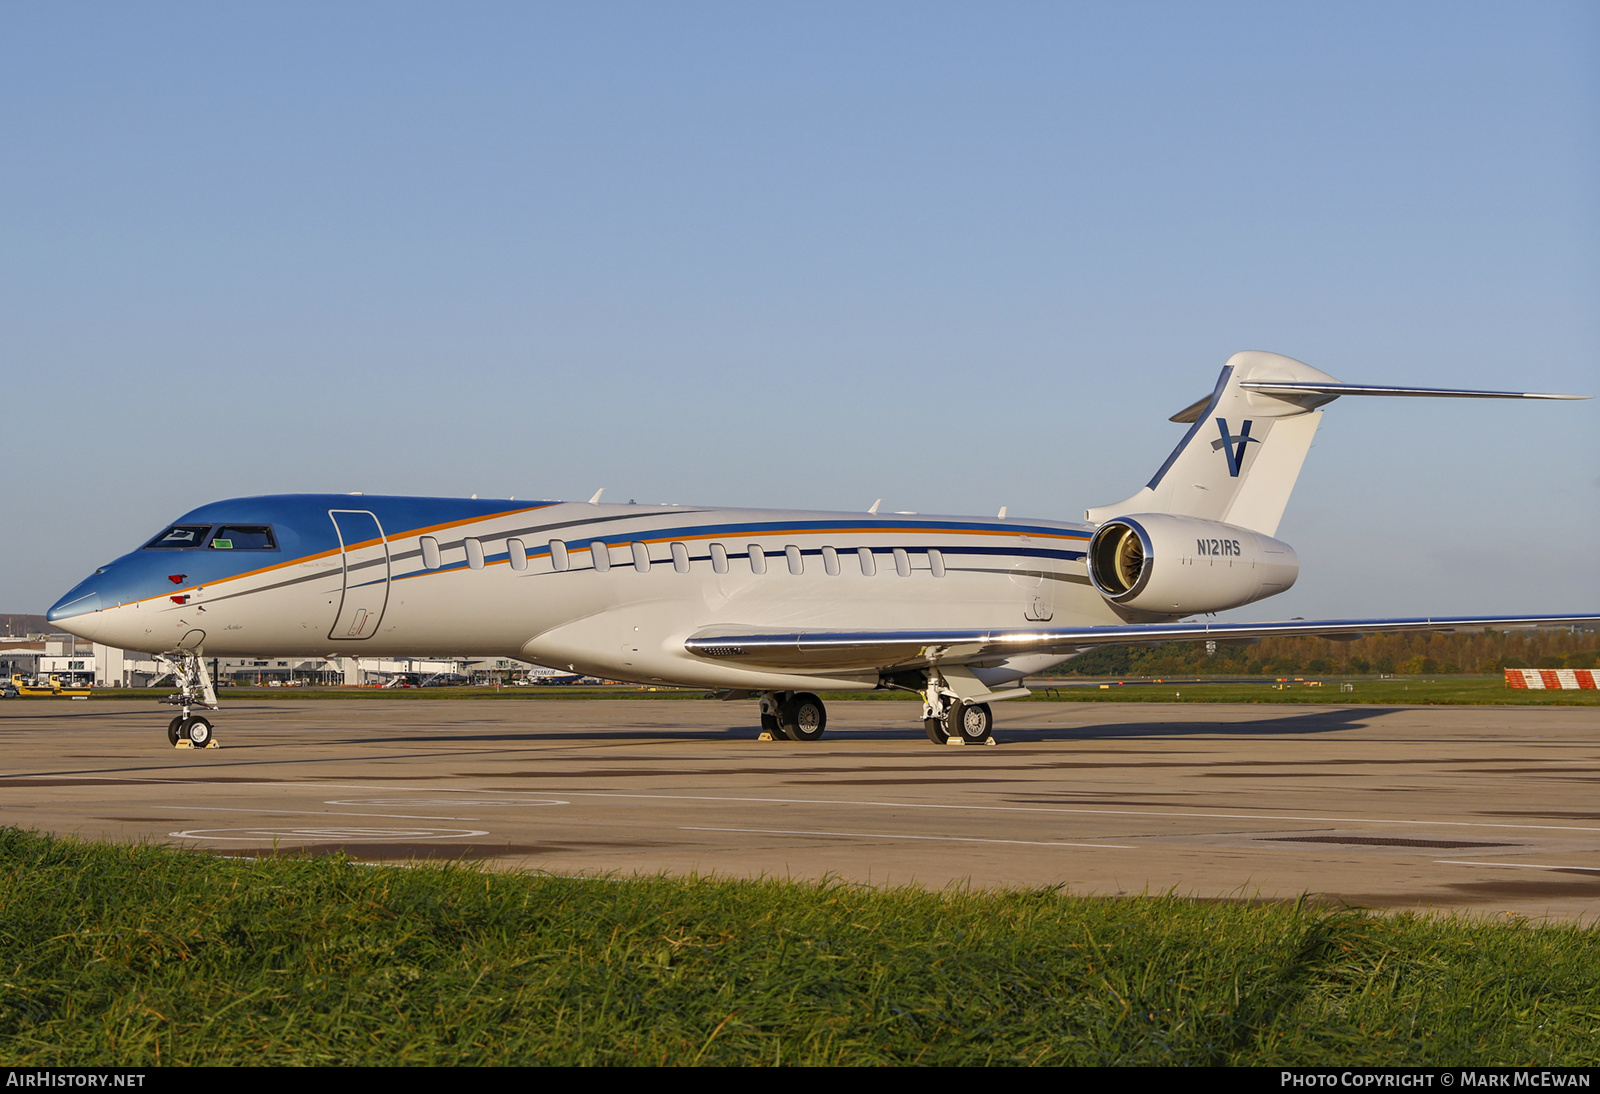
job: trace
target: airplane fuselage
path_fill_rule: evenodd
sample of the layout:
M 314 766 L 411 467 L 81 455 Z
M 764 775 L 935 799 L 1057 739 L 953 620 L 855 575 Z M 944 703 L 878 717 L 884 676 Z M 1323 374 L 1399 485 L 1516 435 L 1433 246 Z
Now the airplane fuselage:
M 1094 527 L 1063 522 L 878 514 L 335 495 L 280 495 L 222 501 L 199 508 L 174 521 L 176 546 L 145 546 L 101 568 L 52 609 L 58 625 L 100 642 L 140 650 L 202 649 L 207 656 L 265 655 L 384 656 L 462 655 L 511 657 L 609 678 L 721 688 L 876 688 L 878 674 L 797 675 L 716 663 L 684 650 L 689 635 L 722 625 L 745 630 L 1007 628 L 1063 622 L 1084 626 L 1163 618 L 1116 609 L 1089 584 L 1084 554 Z M 990 667 L 1011 679 L 1061 658 L 1035 656 L 1023 664 Z

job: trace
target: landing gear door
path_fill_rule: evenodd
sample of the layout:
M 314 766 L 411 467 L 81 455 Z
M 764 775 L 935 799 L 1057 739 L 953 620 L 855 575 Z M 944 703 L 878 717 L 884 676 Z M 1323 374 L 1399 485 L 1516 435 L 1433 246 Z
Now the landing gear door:
M 390 562 L 387 544 L 381 525 L 375 515 L 369 511 L 347 510 L 329 510 L 340 540 L 344 567 L 343 593 L 339 610 L 328 638 L 335 640 L 357 640 L 369 638 L 376 633 L 387 603 L 390 578 Z

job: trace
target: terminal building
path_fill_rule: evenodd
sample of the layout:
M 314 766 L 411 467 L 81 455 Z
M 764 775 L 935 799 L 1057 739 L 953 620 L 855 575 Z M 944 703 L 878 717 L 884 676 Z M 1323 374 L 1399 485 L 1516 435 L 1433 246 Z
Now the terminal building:
M 378 686 L 397 683 L 535 682 L 569 675 L 518 660 L 451 657 L 420 659 L 276 657 L 208 659 L 207 666 L 217 686 Z M 136 688 L 171 684 L 176 665 L 162 657 L 83 641 L 66 634 L 33 634 L 21 637 L 0 636 L 0 682 L 18 677 L 41 686 L 55 681 L 63 686 Z

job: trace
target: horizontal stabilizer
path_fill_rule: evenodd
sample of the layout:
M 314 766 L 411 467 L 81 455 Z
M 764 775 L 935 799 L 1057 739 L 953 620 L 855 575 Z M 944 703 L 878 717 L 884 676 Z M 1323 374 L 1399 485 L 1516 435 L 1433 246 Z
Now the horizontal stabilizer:
M 1579 400 L 1591 398 L 1585 395 L 1413 387 L 1403 386 L 1293 381 L 1259 380 L 1246 380 L 1239 383 L 1241 389 L 1269 394 L 1323 394 L 1335 396 L 1355 395 L 1472 398 L 1509 398 L 1563 400 Z
M 1600 623 L 1600 613 L 1581 615 L 1378 619 L 1234 623 L 1198 622 L 1052 629 L 957 631 L 738 632 L 736 628 L 717 627 L 692 635 L 684 646 L 696 656 L 738 664 L 803 672 L 886 671 L 942 664 L 960 664 L 1026 654 L 1058 654 L 1065 658 L 1101 645 L 1152 643 L 1175 641 L 1227 641 L 1289 636 L 1314 636 L 1346 640 L 1376 633 L 1444 632 Z
M 1371 385 L 1330 382 L 1274 380 L 1243 380 L 1238 385 L 1239 389 L 1266 394 L 1295 395 L 1326 395 L 1334 397 L 1345 395 L 1419 397 L 1581 400 L 1593 398 L 1587 395 L 1432 388 L 1386 385 Z M 1190 424 L 1199 420 L 1212 400 L 1213 395 L 1205 395 L 1169 418 L 1173 423 Z

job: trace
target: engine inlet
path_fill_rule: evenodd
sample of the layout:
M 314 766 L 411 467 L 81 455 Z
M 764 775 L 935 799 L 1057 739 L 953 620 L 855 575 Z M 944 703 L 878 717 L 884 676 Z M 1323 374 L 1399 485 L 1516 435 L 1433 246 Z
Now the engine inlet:
M 1144 573 L 1147 558 L 1143 541 L 1135 527 L 1119 522 L 1112 522 L 1101 528 L 1094 537 L 1090 549 L 1090 571 L 1095 584 L 1107 596 L 1116 597 L 1135 589 Z

